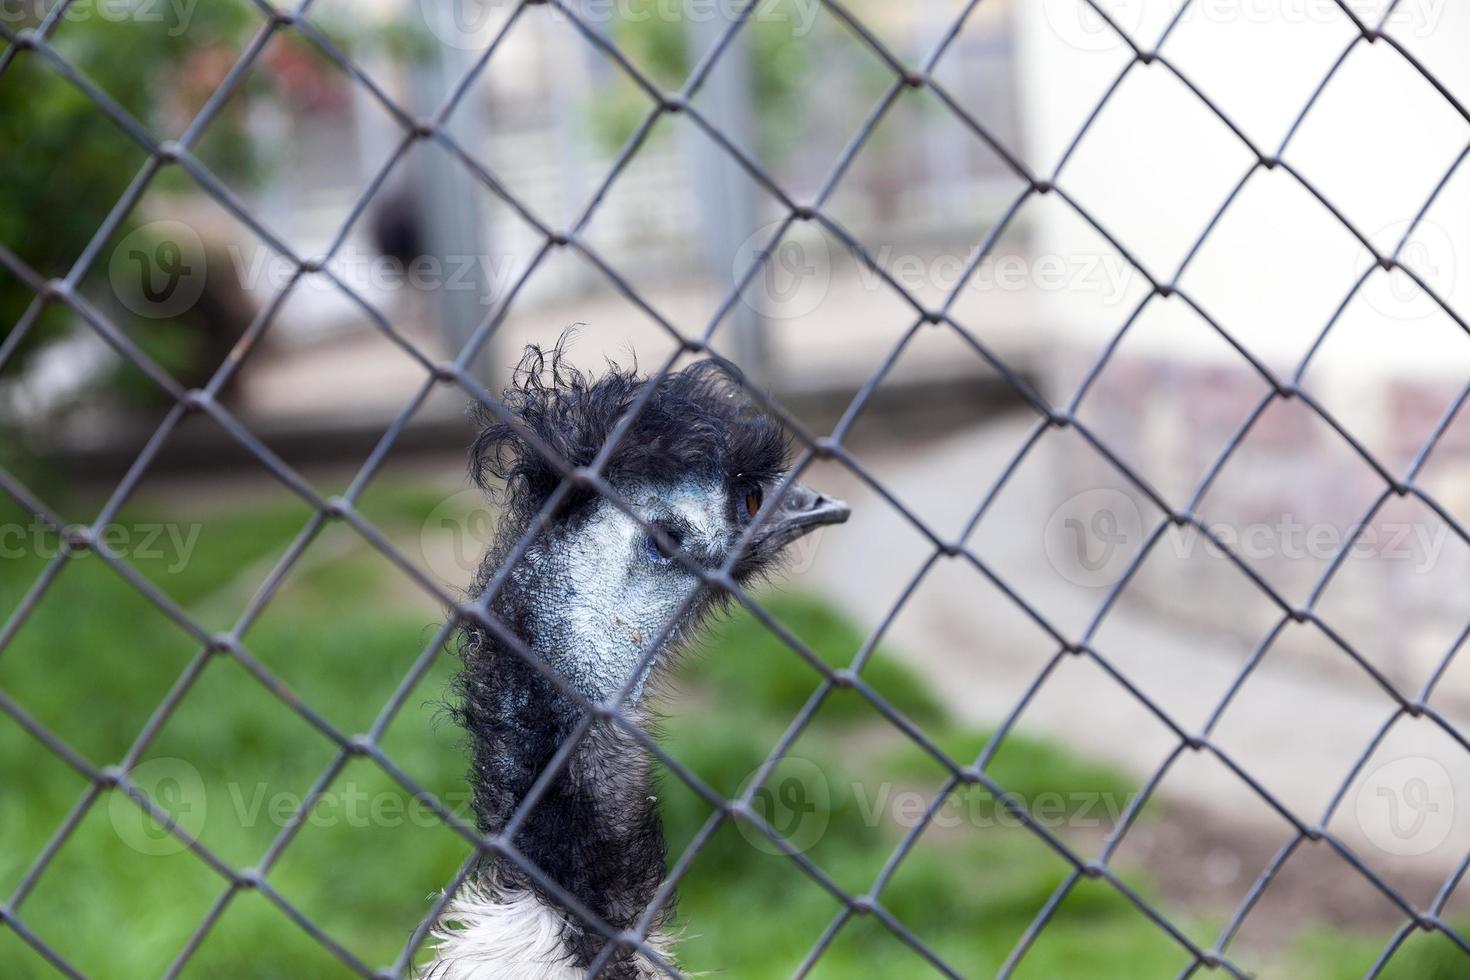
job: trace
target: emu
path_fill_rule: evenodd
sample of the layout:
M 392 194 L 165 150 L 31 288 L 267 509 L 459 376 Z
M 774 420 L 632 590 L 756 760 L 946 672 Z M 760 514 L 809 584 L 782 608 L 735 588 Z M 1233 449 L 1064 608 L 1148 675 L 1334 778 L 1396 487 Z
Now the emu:
M 660 678 L 703 621 L 729 601 L 684 563 L 691 559 L 710 571 L 729 564 L 732 578 L 742 585 L 777 567 L 783 548 L 818 526 L 845 521 L 848 506 L 793 481 L 775 498 L 790 465 L 790 444 L 780 427 L 747 400 L 732 370 L 711 359 L 650 381 L 612 363 L 595 379 L 567 365 L 562 341 L 548 352 L 529 346 L 502 400 L 513 422 L 481 414 L 482 430 L 472 449 L 471 470 L 481 487 L 504 502 L 495 537 L 470 588 L 478 598 L 504 569 L 502 585 L 489 604 L 492 615 L 591 704 L 604 703 L 627 687 L 622 715 L 646 729 Z M 632 734 L 612 720 L 596 720 L 515 833 L 511 844 L 563 890 L 614 930 L 632 930 L 652 903 L 665 877 L 666 851 L 649 757 Z M 470 740 L 472 802 L 480 832 L 498 834 L 583 717 L 586 709 L 481 623 L 462 627 L 463 667 L 456 680 L 453 713 Z M 444 980 L 563 980 L 584 976 L 608 940 L 510 859 L 485 858 L 434 924 L 438 946 L 424 976 Z M 579 486 L 566 496 L 520 558 L 506 570 L 512 552 L 563 480 L 533 443 L 538 440 L 573 466 L 589 466 L 641 395 L 648 396 L 600 472 L 641 521 L 591 489 Z M 641 980 L 663 974 L 647 955 L 621 947 L 600 970 L 606 980 Z M 656 910 L 648 945 L 664 953 L 670 949 L 671 902 Z

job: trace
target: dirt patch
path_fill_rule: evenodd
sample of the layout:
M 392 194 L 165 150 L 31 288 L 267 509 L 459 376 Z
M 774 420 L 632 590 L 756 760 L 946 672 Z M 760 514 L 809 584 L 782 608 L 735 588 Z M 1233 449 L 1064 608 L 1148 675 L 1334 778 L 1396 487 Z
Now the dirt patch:
M 1121 863 L 1144 871 L 1168 901 L 1197 915 L 1225 919 L 1232 915 L 1295 834 L 1287 828 L 1275 835 L 1262 834 L 1259 826 L 1234 823 L 1204 809 L 1171 803 L 1157 820 L 1136 825 L 1126 836 Z M 1388 934 L 1406 920 L 1405 912 L 1327 842 L 1303 841 L 1282 861 L 1243 923 L 1239 941 L 1257 948 L 1280 948 L 1306 927 L 1319 925 L 1358 934 Z M 1371 870 L 1408 902 L 1422 908 L 1442 886 L 1443 880 L 1426 869 L 1384 864 Z

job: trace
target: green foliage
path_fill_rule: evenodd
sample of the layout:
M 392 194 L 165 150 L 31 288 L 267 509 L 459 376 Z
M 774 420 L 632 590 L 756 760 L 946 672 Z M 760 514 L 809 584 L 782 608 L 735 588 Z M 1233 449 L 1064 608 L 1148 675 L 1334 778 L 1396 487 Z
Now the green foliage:
M 1351 935 L 1316 927 L 1307 931 L 1294 949 L 1291 968 L 1302 976 L 1330 978 L 1366 976 L 1381 954 L 1388 939 L 1387 935 Z M 1377 976 L 1392 980 L 1466 980 L 1470 975 L 1470 964 L 1464 951 L 1444 934 L 1415 932 L 1410 934 Z M 1463 936 L 1470 927 L 1466 922 L 1456 922 L 1455 926 Z
M 0 659 L 0 687 L 96 766 L 116 763 L 198 650 L 197 644 L 97 558 L 70 560 Z M 426 908 L 425 897 L 450 878 L 470 848 L 372 764 L 355 762 L 336 779 L 268 880 L 345 945 L 376 965 L 390 962 Z M 91 977 L 160 975 L 226 886 L 191 853 L 142 854 L 128 843 L 165 837 L 128 802 L 103 793 L 22 906 L 27 923 Z M 431 635 L 428 616 L 384 592 L 391 580 L 363 545 L 343 551 L 353 532 L 323 533 L 246 638 L 252 652 L 289 685 L 285 698 L 300 697 L 350 733 L 367 728 Z M 291 812 L 335 755 L 334 746 L 231 658 L 210 658 L 139 764 L 184 759 L 199 775 L 205 807 L 200 839 L 237 868 L 257 864 Z M 170 557 L 129 559 L 140 572 L 196 615 L 223 605 L 232 621 L 273 563 L 306 524 L 305 507 L 277 506 L 207 513 L 198 546 L 182 569 Z M 86 787 L 83 779 L 8 719 L 0 717 L 0 768 L 8 780 L 0 796 L 0 892 L 9 895 Z M 209 935 L 192 966 L 200 975 L 347 976 L 348 972 L 261 896 L 241 895 Z M 464 762 L 455 732 L 438 723 L 452 658 L 442 657 L 389 730 L 385 747 L 408 773 L 455 806 L 464 806 Z M 374 493 L 374 519 L 395 536 L 415 533 L 436 499 L 425 491 Z M 0 561 L 0 620 L 6 617 L 44 566 L 55 542 L 48 537 L 34 555 Z M 0 931 L 0 956 L 7 977 L 42 977 L 51 973 L 9 930 Z M 159 518 L 147 508 L 132 508 L 119 523 L 134 528 Z M 171 810 L 167 783 L 158 783 L 159 804 Z
M 230 656 L 209 659 L 134 770 L 184 759 L 197 773 L 205 802 L 199 838 L 236 869 L 257 865 L 305 793 L 335 757 L 336 748 L 285 703 L 298 696 L 347 734 L 366 729 L 434 631 L 433 617 L 405 596 L 403 578 L 346 527 L 333 525 L 317 538 L 244 639 L 286 687 L 272 692 Z M 0 688 L 96 766 L 117 762 L 199 650 L 194 642 L 95 556 L 70 561 L 0 657 Z M 469 853 L 467 846 L 367 759 L 347 763 L 267 877 L 268 882 L 372 968 L 391 962 L 429 902 Z M 227 885 L 190 852 L 156 854 L 137 849 L 168 838 L 129 802 L 105 790 L 81 818 L 19 909 L 23 922 L 90 976 L 127 978 L 163 973 Z M 841 888 L 868 891 L 904 832 L 882 793 L 934 794 L 942 779 L 941 767 L 865 705 L 833 698 L 790 749 L 804 766 L 778 769 L 753 806 Z M 885 907 L 964 975 L 993 975 L 1071 868 L 1034 835 L 983 806 L 963 810 L 967 820 L 928 828 L 878 896 Z M 838 902 L 749 825 L 723 822 L 680 886 L 681 966 L 741 978 L 791 975 L 840 908 Z M 818 682 L 818 674 L 747 614 L 723 623 L 675 676 L 679 696 L 664 724 L 666 749 L 718 794 L 737 794 L 766 758 Z M 230 623 L 310 516 L 303 504 L 192 507 L 204 527 L 187 563 L 139 556 L 134 566 L 174 600 L 204 621 Z M 1185 965 L 1177 945 L 1104 881 L 1084 881 L 1068 896 L 1025 959 L 1019 977 L 1173 976 Z M 0 712 L 0 895 L 9 896 L 88 788 L 85 780 Z M 209 931 L 189 971 L 202 976 L 343 977 L 353 975 L 260 893 L 242 892 Z M 441 706 L 454 658 L 441 656 L 388 730 L 383 749 L 412 777 L 463 814 L 465 753 Z M 1135 788 L 1125 777 L 1043 742 L 1011 735 L 986 769 L 1004 788 L 1029 803 L 1045 792 L 1125 794 Z M 862 673 L 956 760 L 973 762 L 989 736 L 953 722 L 896 653 L 879 648 Z M 870 916 L 848 922 L 811 975 L 826 978 L 927 976 L 932 968 Z M 1313 978 L 1360 977 L 1377 955 L 1381 940 L 1317 930 L 1277 958 L 1273 975 Z M 831 607 L 811 598 L 776 594 L 762 604 L 828 663 L 847 665 L 864 637 Z M 362 508 L 394 541 L 414 541 L 440 495 L 413 487 L 374 487 Z M 1414 935 L 1383 975 L 1448 980 L 1466 975 L 1459 952 L 1444 937 Z M 711 816 L 709 804 L 666 772 L 658 785 L 673 862 Z M 0 561 L 0 622 L 6 619 L 45 566 L 54 537 L 42 537 L 37 553 Z M 51 976 L 51 969 L 8 928 L 0 931 L 0 958 L 7 979 Z M 827 792 L 819 809 L 785 812 L 780 780 Z M 154 798 L 176 817 L 190 812 L 167 781 L 157 781 Z M 131 526 L 157 519 L 166 508 L 144 500 L 122 516 Z M 1148 878 L 1124 871 L 1131 886 L 1157 899 Z M 1219 922 L 1186 922 L 1193 935 L 1212 936 Z
M 757 150 L 762 159 L 779 162 L 799 136 L 802 85 L 811 68 L 810 45 L 793 36 L 795 14 L 791 0 L 764 0 L 750 16 L 737 38 L 748 51 L 752 100 L 760 109 L 755 119 Z M 611 26 L 611 38 L 641 71 L 667 92 L 681 88 L 694 65 L 683 8 L 656 0 L 631 0 L 618 6 L 619 18 Z M 601 91 L 589 114 L 593 133 L 604 150 L 611 152 L 621 146 L 653 108 L 646 93 L 632 84 L 619 84 Z
M 0 82 L 0 239 L 44 278 L 65 275 L 143 164 L 146 152 L 86 95 L 35 51 L 19 53 Z M 104 92 L 124 112 L 143 124 L 157 140 L 172 138 L 164 112 L 168 94 L 187 82 L 183 72 L 190 57 L 217 47 L 233 56 L 260 18 L 247 4 L 214 3 L 195 5 L 186 30 L 140 18 L 110 18 L 95 10 L 86 18 L 64 18 L 52 38 L 66 60 Z M 6 271 L 0 271 L 0 342 L 34 301 L 34 294 Z M 24 344 L 22 355 L 63 330 L 71 318 L 63 306 L 49 306 Z M 248 141 L 235 137 L 229 157 L 237 168 L 225 176 L 239 176 L 253 170 Z M 157 337 L 158 325 L 147 342 L 167 358 L 186 341 Z M 230 140 L 232 121 L 228 116 L 217 123 L 220 138 Z M 114 243 L 135 227 L 126 220 L 113 238 Z M 29 23 L 10 23 L 14 30 L 36 25 Z
M 743 609 L 715 627 L 705 648 L 692 656 L 686 676 L 690 680 L 718 693 L 723 707 L 734 716 L 769 713 L 790 719 L 819 687 L 821 675 L 775 633 Z M 777 594 L 762 607 L 831 668 L 847 668 L 864 643 L 865 636 L 830 606 L 807 599 Z M 927 727 L 943 717 L 939 704 L 917 676 L 880 650 L 863 669 L 862 678 L 912 722 Z M 854 690 L 839 690 L 829 695 L 821 710 L 823 719 L 850 721 L 876 719 L 875 709 Z
M 1138 786 L 1116 771 L 1080 758 L 1046 742 L 1012 735 L 1007 737 L 984 771 L 1004 792 L 1033 810 L 1044 813 L 1048 819 L 1106 820 L 1108 826 L 1132 801 Z M 935 742 L 948 757 L 964 764 L 973 764 L 989 744 L 995 733 L 949 728 L 934 733 Z M 899 778 L 920 778 L 940 770 L 930 753 L 910 742 L 883 760 L 881 768 Z M 972 785 L 961 790 L 957 799 L 965 812 L 984 819 L 1008 819 L 999 800 L 982 785 Z
M 944 771 L 925 751 L 898 733 L 858 695 L 847 692 L 826 702 L 790 753 L 800 762 L 778 769 L 754 797 L 755 809 L 839 885 L 857 895 L 870 888 L 905 829 L 894 822 L 900 792 L 925 802 L 936 792 Z M 1028 923 L 1071 869 L 1028 831 L 997 817 L 992 801 L 958 796 L 954 801 L 960 826 L 930 827 L 880 895 L 885 906 L 965 975 L 995 974 Z M 681 890 L 682 967 L 741 976 L 789 976 L 840 909 L 833 897 L 803 873 L 752 826 L 725 822 L 702 850 Z M 726 797 L 743 790 L 819 682 L 817 673 L 752 616 L 742 612 L 720 626 L 678 679 L 680 692 L 695 705 L 664 723 L 670 754 Z M 1056 938 L 1033 953 L 1035 974 L 1108 977 L 1178 970 L 1177 948 L 1113 889 L 1089 884 L 1074 891 L 1048 932 Z M 1010 791 L 1029 800 L 1041 793 L 1127 795 L 1131 785 L 1124 777 L 1035 740 L 1012 737 L 988 771 Z M 972 763 L 988 737 L 953 723 L 911 670 L 882 648 L 871 657 L 862 675 L 959 762 Z M 923 960 L 879 924 L 863 919 L 845 927 L 812 976 L 837 977 L 924 975 Z M 827 663 L 845 667 L 862 644 L 863 635 L 831 607 L 810 597 L 768 596 L 762 605 Z M 669 774 L 661 781 L 660 794 L 673 862 L 711 814 L 708 804 Z M 798 797 L 813 806 L 805 815 L 786 810 L 793 779 Z M 856 739 L 887 747 L 854 757 L 850 746 Z M 1103 953 L 1088 957 L 1082 944 L 1095 944 Z
M 144 147 L 38 51 L 19 52 L 0 80 L 0 241 L 43 278 L 66 276 L 148 158 Z M 61 57 L 158 142 L 180 137 L 264 22 L 261 12 L 245 0 L 206 3 L 136 5 L 135 16 L 120 16 L 118 4 L 78 4 L 58 25 L 51 39 Z M 341 74 L 301 36 L 285 31 L 274 38 L 212 120 L 193 151 L 227 184 L 239 191 L 260 179 L 272 162 L 269 150 L 250 138 L 245 112 L 258 98 L 290 95 L 301 64 L 328 74 Z M 200 371 L 213 371 L 218 357 L 205 335 L 231 328 L 195 309 L 165 319 L 145 320 L 103 303 L 134 342 L 168 372 L 190 384 Z M 403 28 L 364 28 L 354 23 L 329 21 L 317 24 L 338 47 L 360 56 L 369 46 L 407 61 L 425 53 L 424 32 Z M 42 310 L 6 368 L 13 373 L 45 342 L 59 337 L 76 319 L 63 304 L 51 303 Z M 0 344 L 38 299 L 32 290 L 0 266 Z M 98 252 L 82 285 L 105 296 L 110 257 L 122 240 L 139 229 L 142 220 L 136 207 Z M 125 402 L 156 402 L 160 394 L 155 384 L 137 371 L 122 369 L 111 380 Z M 166 165 L 152 178 L 149 193 L 197 193 L 194 181 L 179 167 Z M 7 26 L 15 31 L 34 26 L 35 5 L 18 4 Z M 279 71 L 281 60 L 298 64 L 297 71 Z

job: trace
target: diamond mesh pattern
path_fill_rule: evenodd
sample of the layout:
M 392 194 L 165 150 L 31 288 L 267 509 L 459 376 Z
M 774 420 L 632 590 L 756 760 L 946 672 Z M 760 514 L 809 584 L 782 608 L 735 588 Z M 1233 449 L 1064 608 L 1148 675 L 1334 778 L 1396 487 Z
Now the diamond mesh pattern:
M 892 78 L 810 201 L 797 201 L 692 104 L 692 99 L 754 9 L 746 3 L 677 92 L 663 92 L 570 3 L 521 2 L 433 116 L 418 120 L 305 18 L 311 0 L 288 12 L 252 0 L 265 19 L 221 84 L 177 140 L 160 142 L 57 50 L 50 39 L 72 0 L 60 0 L 36 28 L 17 31 L 0 21 L 0 78 L 18 58 L 43 58 L 147 153 L 147 160 L 65 277 L 47 281 L 1 243 L 0 263 L 37 295 L 0 351 L 3 366 L 49 302 L 63 304 L 170 395 L 174 404 L 89 528 L 73 531 L 0 629 L 2 653 L 71 557 L 90 550 L 197 641 L 198 651 L 122 759 L 99 770 L 1 690 L 0 708 L 90 784 L 0 911 L 0 920 L 60 972 L 80 976 L 65 955 L 27 928 L 23 905 L 50 863 L 106 789 L 118 788 L 219 875 L 224 889 L 167 971 L 178 975 L 237 894 L 255 889 L 346 966 L 367 977 L 407 974 L 433 920 L 473 869 L 473 857 L 429 910 L 393 965 L 376 971 L 340 945 L 271 885 L 268 876 L 313 807 L 354 757 L 368 758 L 483 854 L 515 862 L 609 941 L 590 973 L 595 976 L 619 949 L 636 947 L 670 977 L 681 974 L 643 940 L 659 909 L 715 831 L 729 819 L 755 827 L 842 905 L 797 972 L 808 974 L 850 919 L 870 915 L 946 976 L 959 974 L 883 904 L 883 890 L 948 796 L 967 785 L 982 785 L 1072 869 L 1012 950 L 1001 974 L 1012 974 L 1076 884 L 1096 878 L 1112 886 L 1180 947 L 1185 977 L 1203 968 L 1245 977 L 1229 948 L 1242 922 L 1302 842 L 1323 842 L 1404 913 L 1403 920 L 1372 969 L 1379 973 L 1414 929 L 1440 932 L 1469 955 L 1470 942 L 1441 916 L 1470 861 L 1467 855 L 1427 907 L 1417 909 L 1326 827 L 1351 784 L 1390 729 L 1405 719 L 1426 719 L 1465 747 L 1470 742 L 1427 701 L 1460 645 L 1451 646 L 1421 690 L 1402 692 L 1319 616 L 1315 609 L 1357 538 L 1348 537 L 1301 607 L 1291 604 L 1211 531 L 1195 508 L 1273 401 L 1298 399 L 1381 477 L 1381 490 L 1356 527 L 1362 529 L 1394 496 L 1417 498 L 1468 544 L 1470 534 L 1415 480 L 1470 394 L 1463 388 L 1406 471 L 1394 474 L 1299 384 L 1308 366 L 1352 297 L 1376 271 L 1400 271 L 1467 333 L 1470 325 L 1399 256 L 1414 229 L 1470 150 L 1461 151 L 1391 252 L 1380 252 L 1310 180 L 1281 157 L 1301 124 L 1355 47 L 1380 44 L 1393 49 L 1467 122 L 1470 112 L 1385 28 L 1396 2 L 1372 25 L 1335 0 L 1354 33 L 1275 149 L 1260 148 L 1160 50 L 1192 4 L 1186 0 L 1151 46 L 1129 35 L 1093 0 L 1081 0 L 1118 35 L 1133 55 L 1103 94 L 1051 174 L 1035 174 L 937 81 L 933 73 L 979 2 L 970 0 L 919 64 L 907 64 L 837 0 L 821 3 L 888 67 Z M 628 690 L 604 704 L 589 704 L 487 612 L 501 577 L 474 603 L 454 597 L 408 562 L 358 510 L 358 501 L 414 415 L 437 386 L 454 386 L 498 416 L 506 411 L 469 368 L 501 323 L 530 275 L 553 250 L 573 249 L 600 270 L 617 290 L 669 333 L 678 348 L 653 374 L 667 373 L 681 355 L 713 355 L 712 339 L 783 236 L 798 222 L 814 222 L 838 240 L 912 308 L 912 321 L 829 435 L 813 434 L 760 389 L 749 394 L 791 428 L 801 447 L 791 480 L 816 459 L 835 460 L 876 492 L 930 542 L 933 553 L 847 669 L 832 669 L 739 588 L 726 567 L 710 571 L 688 562 L 710 587 L 727 591 L 824 678 L 742 796 L 725 800 L 619 712 Z M 299 256 L 263 223 L 195 156 L 194 148 L 275 34 L 295 31 L 362 86 L 402 128 L 397 145 L 357 199 L 323 256 Z M 252 322 L 232 357 L 200 389 L 186 390 L 80 294 L 79 286 L 101 250 L 164 167 L 182 167 L 204 191 L 296 268 L 288 283 Z M 540 244 L 526 267 L 453 360 L 439 362 L 396 331 L 388 319 L 331 272 L 330 261 L 386 180 L 418 140 L 436 142 L 540 235 Z M 170 435 L 189 413 L 205 413 L 315 512 L 229 631 L 212 634 L 108 547 L 100 533 L 131 495 Z M 450 133 L 446 124 L 517 21 L 552 7 L 653 99 L 653 105 L 569 228 L 548 226 Z M 313 275 L 324 276 L 359 306 L 383 335 L 426 369 L 424 385 L 395 418 L 343 496 L 327 500 L 215 398 L 260 340 L 290 293 Z M 384 731 L 462 621 L 481 623 L 588 709 L 581 727 L 560 750 L 501 834 L 483 838 L 396 765 L 379 744 Z M 786 210 L 768 241 L 699 332 L 683 332 L 648 303 L 582 235 L 603 200 L 663 114 L 685 114 Z M 231 657 L 339 750 L 254 869 L 233 868 L 159 810 L 128 776 L 212 657 Z M 431 639 L 367 732 L 344 733 L 286 690 L 242 640 L 311 542 L 329 522 L 343 522 L 456 615 Z M 714 809 L 635 930 L 617 934 L 516 851 L 512 839 L 583 735 L 599 719 L 621 725 Z M 905 88 L 928 89 L 964 127 L 990 147 L 1024 184 L 939 307 L 919 303 L 825 208 L 860 150 Z M 1068 405 L 1052 405 L 949 310 L 1026 200 L 1055 194 L 1109 242 L 1152 287 L 1094 362 Z M 843 443 L 858 414 L 911 339 L 928 327 L 953 332 L 1008 383 L 1036 414 L 1033 429 L 954 539 L 944 537 L 892 495 Z M 1174 271 L 1149 270 L 1066 188 L 1064 174 L 1074 151 L 1129 71 L 1153 64 L 1172 74 L 1239 139 L 1254 159 Z M 864 680 L 862 671 L 875 644 L 931 569 L 944 560 L 966 562 L 1000 589 L 1053 640 L 1056 649 L 977 759 L 953 759 Z M 1165 514 L 1081 634 L 1067 635 L 1024 599 L 967 542 L 996 497 L 1048 428 L 1070 427 Z M 849 687 L 949 773 L 921 820 L 907 832 L 867 891 L 852 895 L 783 838 L 750 806 L 754 794 L 811 721 L 828 694 Z M 1280 168 L 1316 198 L 1374 257 L 1290 375 L 1276 375 L 1177 283 L 1248 180 Z M 1174 296 L 1192 308 L 1270 387 L 1185 501 L 1168 501 L 1078 417 L 1079 408 L 1127 329 L 1148 304 Z M 1280 612 L 1200 731 L 1188 731 L 1142 692 L 1091 643 L 1127 582 L 1172 526 L 1191 526 L 1217 546 Z M 1057 665 L 1068 656 L 1090 659 L 1178 738 L 1093 860 L 1076 852 L 1039 822 L 988 773 L 988 765 Z M 1379 685 L 1394 705 L 1316 823 L 1303 822 L 1211 738 L 1216 723 L 1283 630 L 1291 624 L 1311 625 Z M 1270 862 L 1209 949 L 1194 942 L 1164 912 L 1122 880 L 1109 863 L 1161 779 L 1188 752 L 1210 753 L 1292 826 L 1296 833 Z M 591 487 L 631 514 L 601 471 L 642 406 L 638 401 L 591 466 L 574 469 L 538 445 L 565 479 L 511 555 L 517 559 L 573 486 Z M 59 533 L 67 523 L 13 474 L 0 467 L 0 488 Z

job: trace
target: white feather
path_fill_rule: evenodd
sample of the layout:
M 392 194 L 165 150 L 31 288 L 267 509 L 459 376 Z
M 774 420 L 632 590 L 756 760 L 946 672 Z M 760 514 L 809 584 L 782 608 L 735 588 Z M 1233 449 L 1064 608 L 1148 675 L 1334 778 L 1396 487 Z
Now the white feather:
M 545 904 L 532 891 L 501 885 L 493 876 L 466 881 L 436 920 L 431 933 L 436 940 L 434 959 L 420 973 L 421 980 L 583 980 L 587 972 L 572 965 L 562 939 L 566 914 Z M 667 976 L 644 957 L 637 958 L 639 980 Z M 669 937 L 658 934 L 648 937 L 647 944 L 668 959 Z

